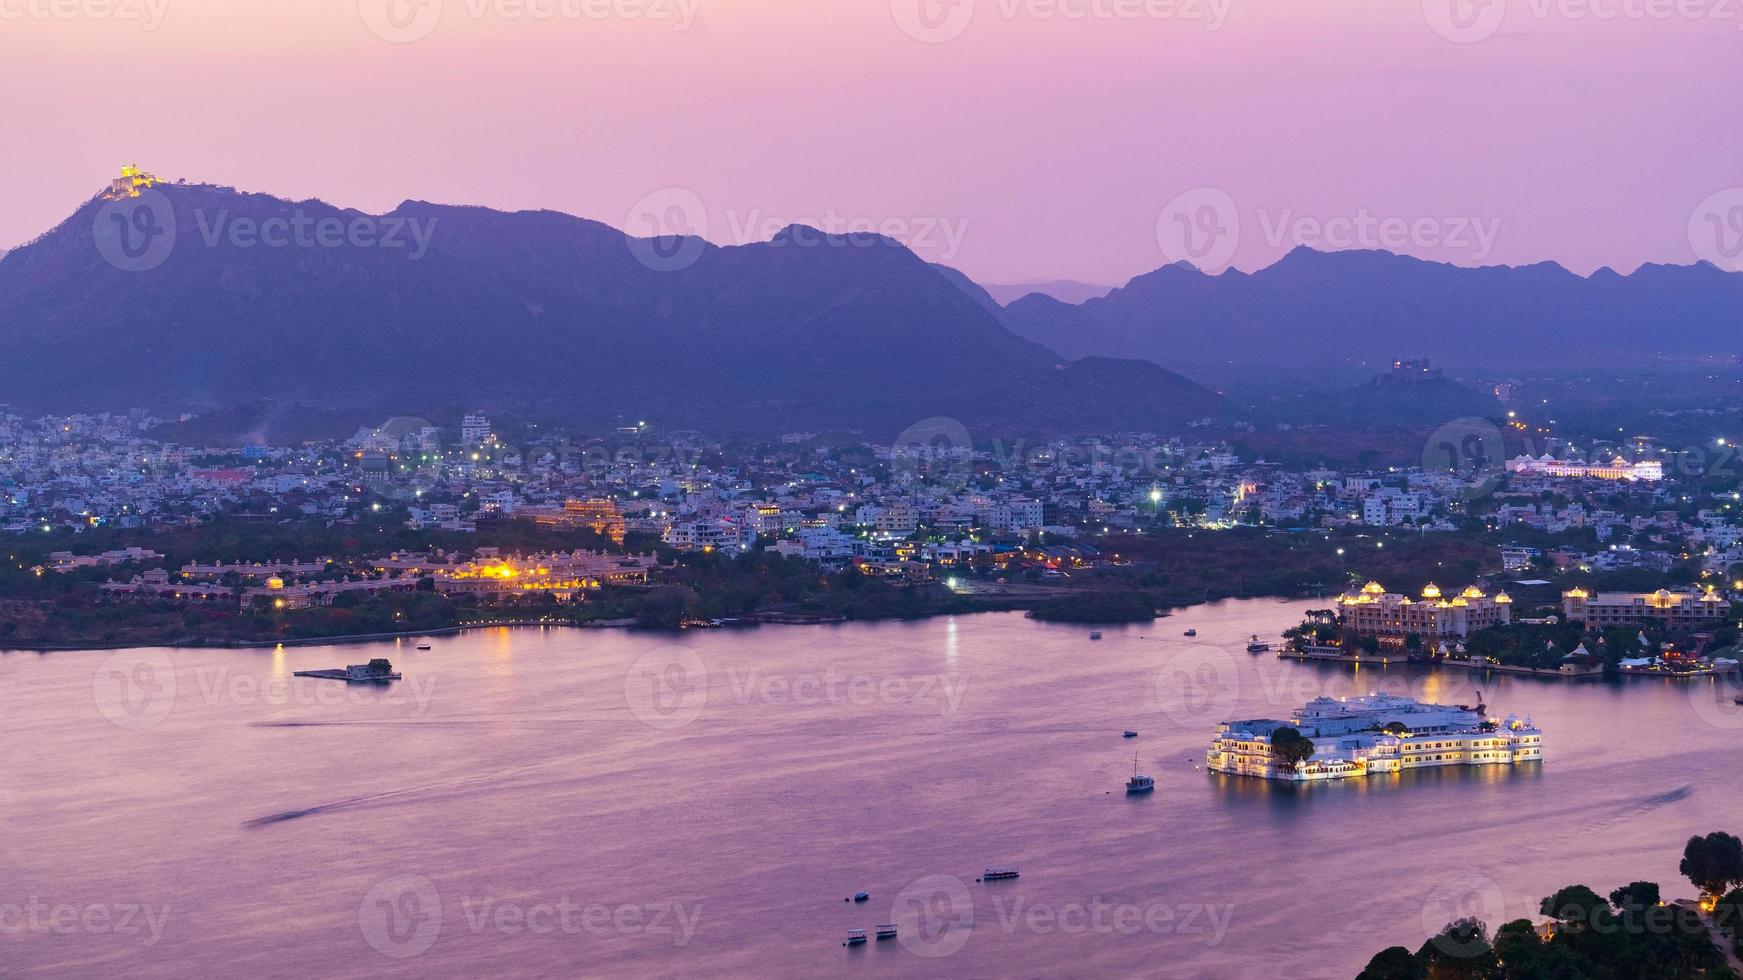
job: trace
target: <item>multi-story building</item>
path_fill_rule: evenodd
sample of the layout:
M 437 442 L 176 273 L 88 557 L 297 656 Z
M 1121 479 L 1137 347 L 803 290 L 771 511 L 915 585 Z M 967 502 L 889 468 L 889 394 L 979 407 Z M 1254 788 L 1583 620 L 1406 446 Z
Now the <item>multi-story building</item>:
M 1710 628 L 1722 622 L 1730 610 L 1730 603 L 1723 597 L 1711 592 L 1657 590 L 1652 593 L 1590 593 L 1581 587 L 1563 593 L 1565 615 L 1568 619 L 1584 622 L 1588 628 L 1638 624 L 1650 620 L 1662 621 L 1674 628 Z
M 1535 458 L 1523 455 L 1507 461 L 1506 468 L 1508 472 L 1532 476 L 1603 479 L 1608 480 L 1657 482 L 1664 478 L 1662 463 L 1656 459 L 1632 463 L 1620 455 L 1607 462 L 1583 462 L 1575 460 L 1559 460 L 1548 454 Z
M 490 439 L 491 433 L 491 423 L 487 416 L 480 414 L 472 414 L 464 417 L 460 430 L 460 438 L 463 445 L 470 447 L 481 445 Z
M 1420 599 L 1387 592 L 1378 582 L 1370 582 L 1357 592 L 1343 595 L 1334 600 L 1340 609 L 1345 627 L 1359 634 L 1387 638 L 1401 638 L 1413 633 L 1425 637 L 1464 637 L 1474 630 L 1510 623 L 1511 599 L 1504 591 L 1490 597 L 1473 585 L 1448 600 L 1432 582 L 1425 587 Z
M 1307 703 L 1288 720 L 1260 719 L 1223 722 L 1206 753 L 1206 765 L 1212 771 L 1290 781 L 1313 781 L 1395 773 L 1410 769 L 1457 765 L 1505 765 L 1542 760 L 1542 731 L 1526 720 L 1512 716 L 1500 721 L 1487 717 L 1485 704 L 1473 707 L 1427 704 L 1394 695 L 1375 694 L 1341 699 L 1322 697 Z M 1314 743 L 1312 756 L 1292 766 L 1275 756 L 1272 734 L 1290 726 Z

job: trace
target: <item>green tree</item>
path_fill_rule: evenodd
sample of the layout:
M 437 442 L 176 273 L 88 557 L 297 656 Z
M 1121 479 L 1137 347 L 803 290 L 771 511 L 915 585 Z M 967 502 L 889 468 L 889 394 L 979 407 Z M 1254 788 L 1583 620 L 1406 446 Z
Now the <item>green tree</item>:
M 1297 728 L 1285 726 L 1277 729 L 1270 735 L 1270 742 L 1273 755 L 1283 767 L 1291 770 L 1311 758 L 1315 750 L 1314 742 L 1300 733 Z
M 1418 950 L 1416 957 L 1428 980 L 1492 980 L 1503 976 L 1500 963 L 1488 939 L 1485 924 L 1474 918 L 1466 918 L 1450 923 Z
M 1703 837 L 1695 836 L 1687 841 L 1679 870 L 1706 895 L 1721 895 L 1731 888 L 1743 884 L 1743 842 L 1736 836 L 1723 832 L 1712 832 Z
M 1386 949 L 1375 955 L 1356 980 L 1426 980 L 1427 972 L 1412 954 L 1405 947 L 1395 946 Z

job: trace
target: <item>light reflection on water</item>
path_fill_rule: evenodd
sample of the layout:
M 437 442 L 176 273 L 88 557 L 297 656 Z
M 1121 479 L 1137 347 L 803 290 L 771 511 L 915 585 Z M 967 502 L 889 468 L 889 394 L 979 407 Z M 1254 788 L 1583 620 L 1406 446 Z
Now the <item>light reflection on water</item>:
M 1675 869 L 1681 841 L 1743 814 L 1743 787 L 1732 776 L 1739 722 L 1710 690 L 1661 681 L 1585 682 L 1287 662 L 1244 652 L 1248 634 L 1276 635 L 1304 605 L 1249 601 L 1194 609 L 1146 626 L 1089 631 L 998 614 L 897 623 L 702 631 L 682 635 L 508 628 L 362 647 L 168 652 L 174 676 L 155 678 L 162 720 L 127 728 L 154 708 L 105 672 L 158 653 L 7 654 L 0 873 L 18 902 L 169 908 L 160 940 L 112 931 L 23 929 L 1 935 L 7 968 L 47 975 L 478 975 L 488 973 L 813 976 L 849 969 L 904 976 L 1151 974 L 1190 977 L 1350 977 L 1384 945 L 1418 946 L 1445 910 L 1475 907 L 1495 924 L 1530 912 L 1551 888 L 1578 881 L 1603 891 L 1642 877 L 1686 894 Z M 1218 720 L 1281 715 L 1309 698 L 1379 690 L 1530 715 L 1547 733 L 1542 766 L 1431 769 L 1364 781 L 1288 786 L 1203 772 L 1202 751 Z M 408 679 L 385 690 L 289 679 L 289 671 L 359 662 L 389 655 Z M 606 910 L 605 926 L 533 928 L 562 903 Z M 844 950 L 844 930 L 899 921 L 903 939 Z M 1159 786 L 1151 797 L 1124 796 L 1134 751 Z M 1010 862 L 1023 868 L 1016 882 L 975 884 L 982 868 Z M 688 937 L 649 924 L 663 909 L 665 924 L 698 909 Z

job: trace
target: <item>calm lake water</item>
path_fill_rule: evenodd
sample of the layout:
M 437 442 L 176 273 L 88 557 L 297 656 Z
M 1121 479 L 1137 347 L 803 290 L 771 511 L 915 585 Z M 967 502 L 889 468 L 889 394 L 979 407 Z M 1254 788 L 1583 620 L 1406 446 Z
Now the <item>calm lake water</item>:
M 1551 888 L 1581 880 L 1602 891 L 1642 877 L 1690 894 L 1676 872 L 1681 841 L 1692 833 L 1743 829 L 1742 715 L 1716 685 L 1636 680 L 1614 684 L 1297 664 L 1244 652 L 1249 633 L 1277 634 L 1305 604 L 1250 601 L 1203 607 L 1089 642 L 1086 630 L 993 614 L 916 622 L 695 632 L 680 637 L 622 631 L 500 630 L 365 646 L 268 650 L 1 654 L 0 974 L 58 976 L 476 976 L 517 972 L 571 976 L 1101 976 L 1350 978 L 1382 946 L 1418 946 L 1435 927 L 1465 911 L 1498 923 L 1530 912 Z M 1546 730 L 1546 762 L 1529 768 L 1444 770 L 1302 788 L 1221 776 L 1197 768 L 1219 719 L 1277 716 L 1312 696 L 1382 690 L 1471 704 L 1479 687 L 1495 713 L 1529 715 Z M 290 677 L 290 671 L 357 663 L 389 656 L 407 679 L 384 690 Z M 845 930 L 897 922 L 901 938 L 844 949 Z M 1135 756 L 1159 787 L 1146 799 L 1122 794 Z M 1019 865 L 1018 881 L 976 883 L 985 866 Z

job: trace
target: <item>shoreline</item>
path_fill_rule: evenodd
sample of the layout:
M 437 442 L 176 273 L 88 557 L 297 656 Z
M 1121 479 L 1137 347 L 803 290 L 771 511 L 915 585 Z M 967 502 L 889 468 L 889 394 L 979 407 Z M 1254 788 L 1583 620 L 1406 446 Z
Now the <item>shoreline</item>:
M 158 642 L 105 642 L 17 645 L 0 644 L 0 655 L 14 653 L 47 653 L 155 648 L 174 649 L 269 649 L 277 647 L 339 645 L 378 642 L 402 638 L 452 635 L 472 629 L 504 627 L 554 627 L 572 629 L 644 629 L 651 632 L 680 633 L 684 628 L 641 626 L 630 620 L 599 620 L 588 623 L 510 618 L 497 621 L 472 622 L 434 629 L 274 640 L 205 640 L 198 637 L 180 637 Z M 851 617 L 841 613 L 820 613 L 774 610 L 752 612 L 741 617 L 741 626 L 804 626 L 901 621 L 921 621 L 940 617 L 986 613 L 1028 611 L 1041 600 L 1026 596 L 1012 596 L 1002 602 L 993 596 L 966 596 L 979 601 L 981 608 L 930 612 L 915 616 L 896 615 Z M 1164 620 L 1183 610 L 1227 601 L 1308 601 L 1314 598 L 1295 595 L 1256 595 L 1198 599 L 1179 606 L 1160 607 L 1150 623 Z M 1073 622 L 1037 619 L 1055 625 L 1114 627 L 1142 624 L 1127 622 Z

